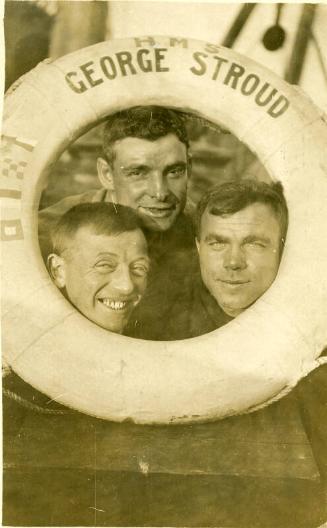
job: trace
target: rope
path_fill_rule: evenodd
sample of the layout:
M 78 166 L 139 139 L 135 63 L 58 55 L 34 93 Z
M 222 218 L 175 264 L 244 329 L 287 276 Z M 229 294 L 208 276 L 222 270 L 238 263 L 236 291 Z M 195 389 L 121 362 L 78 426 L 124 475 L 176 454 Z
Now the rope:
M 73 414 L 74 411 L 69 410 L 49 409 L 44 408 L 36 404 L 32 403 L 13 392 L 7 389 L 3 388 L 3 394 L 7 397 L 15 401 L 15 402 L 28 409 L 42 414 L 61 415 Z

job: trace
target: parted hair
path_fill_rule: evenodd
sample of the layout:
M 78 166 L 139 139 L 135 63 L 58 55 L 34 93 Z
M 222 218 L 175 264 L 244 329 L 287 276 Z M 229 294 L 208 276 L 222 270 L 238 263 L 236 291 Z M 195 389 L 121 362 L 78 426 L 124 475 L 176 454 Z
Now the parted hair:
M 109 202 L 96 202 L 92 203 L 82 203 L 73 207 L 63 214 L 59 220 L 51 230 L 52 251 L 60 256 L 66 248 L 67 242 L 71 240 L 79 229 L 83 227 L 89 227 L 95 235 L 116 235 L 128 231 L 132 231 L 136 229 L 141 229 L 140 221 L 134 210 L 128 207 L 122 205 Z
M 176 135 L 179 140 L 184 144 L 188 150 L 189 145 L 187 132 L 182 115 L 178 111 L 163 107 L 162 106 L 139 106 L 120 111 L 108 117 L 103 130 L 103 153 L 108 163 L 112 163 L 114 159 L 114 155 L 113 146 L 116 141 L 129 137 L 133 137 L 153 141 L 158 139 L 171 133 Z
M 202 197 L 197 206 L 195 217 L 196 236 L 200 240 L 201 226 L 201 220 L 205 211 L 217 216 L 228 216 L 240 211 L 250 205 L 256 203 L 261 203 L 270 207 L 274 213 L 279 223 L 281 231 L 281 243 L 285 243 L 288 225 L 288 209 L 282 186 L 280 182 L 270 184 L 252 180 L 242 180 L 226 182 L 215 186 L 208 190 Z

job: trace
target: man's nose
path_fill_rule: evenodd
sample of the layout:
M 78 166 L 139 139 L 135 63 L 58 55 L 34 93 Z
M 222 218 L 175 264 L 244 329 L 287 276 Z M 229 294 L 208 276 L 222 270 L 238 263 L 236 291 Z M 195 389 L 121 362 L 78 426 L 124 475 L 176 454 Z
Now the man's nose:
M 167 197 L 169 195 L 169 191 L 166 178 L 160 171 L 152 171 L 149 181 L 149 186 L 148 191 L 151 197 L 155 198 L 159 201 L 164 201 Z
M 134 285 L 131 276 L 130 271 L 128 266 L 120 266 L 115 270 L 111 276 L 111 280 L 110 284 L 111 288 L 121 295 L 127 296 L 131 294 L 134 289 Z
M 246 257 L 243 248 L 236 244 L 232 244 L 226 251 L 224 257 L 224 268 L 232 270 L 241 270 L 246 268 L 247 264 Z

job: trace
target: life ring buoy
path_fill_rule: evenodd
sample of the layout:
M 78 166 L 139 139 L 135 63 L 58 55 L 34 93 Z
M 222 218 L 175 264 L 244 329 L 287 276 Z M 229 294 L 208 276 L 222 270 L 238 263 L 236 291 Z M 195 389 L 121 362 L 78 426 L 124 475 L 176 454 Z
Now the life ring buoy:
M 42 63 L 29 73 L 10 91 L 5 100 L 2 149 L 3 153 L 1 193 L 3 200 L 1 231 L 3 243 L 3 350 L 5 359 L 24 380 L 61 403 L 97 417 L 118 421 L 130 419 L 137 423 L 170 423 L 214 419 L 245 411 L 273 397 L 294 384 L 318 364 L 317 359 L 327 342 L 327 243 L 327 131 L 326 116 L 303 94 L 261 66 L 231 50 L 203 42 L 171 37 L 141 37 L 100 43 L 50 62 Z M 227 128 L 256 153 L 272 177 L 282 180 L 290 210 L 290 222 L 287 245 L 277 279 L 264 296 L 245 312 L 223 328 L 198 338 L 175 342 L 154 342 L 130 339 L 101 329 L 80 315 L 55 288 L 42 262 L 37 239 L 37 209 L 44 179 L 54 162 L 69 143 L 107 115 L 124 107 L 154 104 L 190 111 Z

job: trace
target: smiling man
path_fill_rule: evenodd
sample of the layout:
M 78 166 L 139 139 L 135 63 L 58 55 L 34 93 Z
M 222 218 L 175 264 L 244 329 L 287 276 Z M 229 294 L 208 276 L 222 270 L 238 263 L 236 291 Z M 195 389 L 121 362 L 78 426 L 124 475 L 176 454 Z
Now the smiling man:
M 188 158 L 187 152 L 188 144 L 185 130 L 177 115 L 166 109 L 154 109 L 150 107 L 133 111 L 122 112 L 107 123 L 104 132 L 104 158 L 98 158 L 98 174 L 103 187 L 107 189 L 111 201 L 129 206 L 135 209 L 145 228 L 151 231 L 158 231 L 163 232 L 171 229 L 184 209 L 186 201 Z M 143 130 L 140 126 L 143 119 Z
M 70 196 L 39 212 L 39 236 L 41 249 L 44 257 L 49 253 L 48 232 L 63 213 L 78 203 L 97 202 L 106 202 L 119 203 L 133 208 L 139 217 L 147 236 L 160 245 L 165 238 L 171 238 L 172 234 L 179 239 L 179 244 L 189 244 L 192 233 L 191 225 L 183 213 L 185 207 L 189 167 L 188 142 L 187 134 L 183 119 L 178 112 L 162 107 L 147 106 L 131 108 L 109 116 L 104 126 L 102 156 L 97 159 L 97 170 L 102 189 L 94 190 L 78 195 Z
M 285 240 L 288 222 L 288 211 L 281 184 L 269 184 L 247 180 L 239 182 L 229 182 L 213 188 L 203 196 L 197 207 L 196 220 L 196 243 L 199 256 L 201 275 L 194 283 L 192 289 L 184 292 L 180 301 L 176 302 L 171 311 L 169 319 L 164 330 L 153 339 L 179 339 L 198 336 L 218 328 L 237 316 L 254 303 L 271 285 L 277 274 Z
M 140 226 L 139 220 L 134 211 L 123 206 L 106 203 L 79 204 L 64 214 L 53 231 L 53 251 L 48 257 L 48 269 L 56 285 L 79 311 L 89 319 L 105 329 L 118 333 L 122 333 L 131 313 L 139 302 L 145 290 L 149 268 L 149 260 L 146 241 Z

